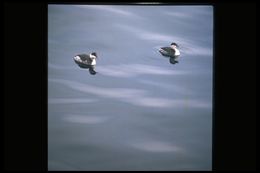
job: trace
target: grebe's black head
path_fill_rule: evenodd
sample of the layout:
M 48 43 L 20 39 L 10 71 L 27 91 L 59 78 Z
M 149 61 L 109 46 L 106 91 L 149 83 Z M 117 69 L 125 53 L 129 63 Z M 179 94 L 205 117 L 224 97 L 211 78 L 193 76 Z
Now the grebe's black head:
M 90 54 L 97 57 L 97 53 L 95 52 L 93 52 Z
M 176 47 L 180 47 L 176 44 L 178 43 L 173 42 L 172 44 L 171 42 L 171 45 L 175 45 Z

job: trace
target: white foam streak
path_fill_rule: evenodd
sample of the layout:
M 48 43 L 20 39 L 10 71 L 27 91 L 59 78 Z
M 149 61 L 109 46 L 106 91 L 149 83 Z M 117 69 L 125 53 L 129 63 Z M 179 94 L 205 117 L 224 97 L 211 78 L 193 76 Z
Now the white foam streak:
M 49 79 L 50 82 L 54 82 L 63 84 L 75 90 L 83 92 L 89 94 L 93 94 L 97 96 L 116 99 L 121 102 L 129 103 L 133 105 L 140 106 L 148 107 L 165 108 L 173 108 L 171 107 L 178 108 L 211 108 L 211 104 L 198 100 L 186 99 L 187 100 L 174 99 L 176 100 L 163 98 L 156 97 L 152 97 L 148 95 L 147 91 L 139 89 L 123 88 L 107 88 L 88 85 L 77 82 L 60 79 Z
M 92 9 L 101 10 L 103 14 L 104 11 L 108 12 L 112 12 L 112 13 L 125 16 L 132 17 L 136 16 L 135 14 L 130 12 L 126 10 L 120 9 L 114 6 L 106 5 L 75 5 L 73 6 L 85 9 Z
M 100 72 L 104 75 L 108 76 L 121 77 L 131 77 L 139 75 L 181 75 L 188 74 L 188 72 L 180 71 L 168 70 L 157 66 L 138 64 L 129 64 L 127 65 L 113 65 L 99 66 L 99 72 Z
M 89 124 L 96 124 L 105 122 L 108 119 L 105 117 L 92 116 L 80 115 L 67 115 L 64 117 L 64 121 L 66 121 L 74 123 Z
M 175 145 L 168 142 L 158 141 L 149 141 L 145 142 L 141 142 L 133 143 L 132 146 L 133 147 L 139 150 L 140 150 L 148 152 L 183 152 L 184 150 L 180 147 Z
M 48 98 L 48 103 L 51 104 L 66 104 L 81 103 L 91 103 L 97 101 L 96 99 L 84 99 L 76 98 L 72 99 L 66 98 Z
M 192 19 L 193 18 L 192 14 L 180 12 L 174 12 L 166 11 L 168 12 L 163 13 L 172 17 L 178 17 L 183 19 L 184 20 L 183 18 L 188 19 Z

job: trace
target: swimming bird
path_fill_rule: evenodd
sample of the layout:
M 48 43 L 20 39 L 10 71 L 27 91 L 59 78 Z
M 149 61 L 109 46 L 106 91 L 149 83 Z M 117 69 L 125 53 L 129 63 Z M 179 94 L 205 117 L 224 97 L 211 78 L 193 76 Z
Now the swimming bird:
M 79 54 L 73 57 L 73 59 L 75 62 L 79 67 L 89 69 L 90 74 L 95 75 L 97 73 L 94 69 L 96 64 L 97 54 L 96 52 L 93 52 L 89 54 Z
M 162 55 L 166 57 L 170 57 L 170 63 L 174 64 L 177 63 L 178 63 L 178 57 L 180 56 L 180 52 L 178 48 L 179 46 L 175 43 L 171 43 L 171 46 L 169 47 L 161 47 L 159 50 L 159 51 Z

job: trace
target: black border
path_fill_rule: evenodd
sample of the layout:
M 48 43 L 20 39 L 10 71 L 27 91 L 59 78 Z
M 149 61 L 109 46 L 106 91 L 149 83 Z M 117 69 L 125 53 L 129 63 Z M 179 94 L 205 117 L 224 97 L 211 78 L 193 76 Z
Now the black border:
M 20 170 L 47 171 L 47 39 L 47 3 L 42 2 L 38 3 L 10 3 L 4 2 L 4 122 L 4 169 L 9 171 L 14 170 Z M 213 159 L 213 170 L 256 170 L 256 53 L 256 3 L 229 3 L 219 3 L 214 2 L 201 2 L 214 5 L 214 35 L 214 96 Z M 197 4 L 197 2 L 193 2 L 177 1 L 180 4 Z M 96 4 L 106 4 L 106 2 L 88 2 Z
M 47 162 L 47 58 L 47 49 L 46 44 L 47 32 L 47 9 L 45 3 L 4 2 L 4 7 L 4 169 L 10 171 L 35 171 L 46 170 Z
M 214 104 L 214 133 L 213 154 L 214 158 L 213 167 L 214 170 L 256 170 L 256 3 L 233 3 L 227 2 L 229 3 L 216 3 L 215 8 L 215 57 L 214 61 L 215 67 Z

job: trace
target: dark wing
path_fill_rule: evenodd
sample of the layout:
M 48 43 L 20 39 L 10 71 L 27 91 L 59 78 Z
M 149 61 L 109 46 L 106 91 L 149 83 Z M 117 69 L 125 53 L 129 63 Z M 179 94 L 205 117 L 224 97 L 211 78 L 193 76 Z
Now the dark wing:
M 78 55 L 83 62 L 84 60 L 84 63 L 89 64 L 91 64 L 92 60 L 89 55 L 85 54 L 80 54 Z
M 169 54 L 174 55 L 175 54 L 175 50 L 170 47 L 164 47 L 160 48 L 162 49 L 168 53 Z
M 164 56 L 174 57 L 175 53 L 175 50 L 170 47 L 163 47 L 160 49 L 164 50 L 159 52 Z

